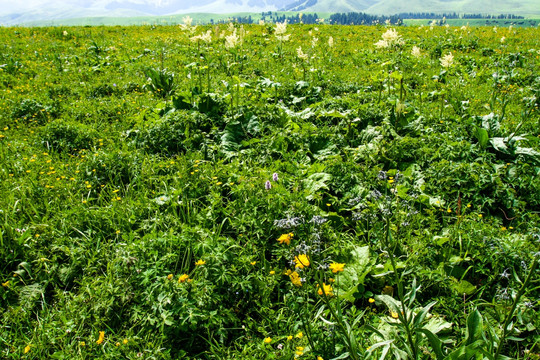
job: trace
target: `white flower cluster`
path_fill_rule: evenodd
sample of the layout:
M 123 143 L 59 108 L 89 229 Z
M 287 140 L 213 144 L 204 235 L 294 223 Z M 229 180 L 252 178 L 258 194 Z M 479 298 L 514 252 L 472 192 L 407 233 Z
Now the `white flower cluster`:
M 275 31 L 275 35 L 278 40 L 281 41 L 288 41 L 290 37 L 290 34 L 285 34 L 287 31 L 287 22 L 286 20 L 282 23 L 276 23 Z
M 402 38 L 395 29 L 388 29 L 382 36 L 382 40 L 380 40 L 374 45 L 378 48 L 387 48 L 396 47 L 400 46 L 404 44 L 404 40 Z

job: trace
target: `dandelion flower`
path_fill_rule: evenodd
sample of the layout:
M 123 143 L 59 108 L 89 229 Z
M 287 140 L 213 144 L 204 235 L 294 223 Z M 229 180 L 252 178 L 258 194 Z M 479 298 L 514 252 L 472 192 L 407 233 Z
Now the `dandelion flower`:
M 24 354 L 27 354 L 30 350 L 30 345 L 27 345 L 24 349 Z
M 128 343 L 128 339 L 126 337 L 123 341 L 123 343 L 124 345 Z
M 178 280 L 179 283 L 183 283 L 187 280 L 189 279 L 189 275 L 185 274 L 184 274 L 180 276 Z
M 100 331 L 99 333 L 99 337 L 97 341 L 96 340 L 96 344 L 98 344 L 99 345 L 103 343 L 105 337 L 105 333 L 104 331 Z
M 171 280 L 173 278 L 173 274 L 169 274 L 167 277 L 168 280 Z
M 267 344 L 271 343 L 272 342 L 272 338 L 268 337 L 267 336 L 264 340 L 264 343 Z
M 199 259 L 199 260 L 195 262 L 196 267 L 197 266 L 200 266 L 206 264 L 206 261 L 205 261 L 201 259 Z
M 298 332 L 295 336 L 295 337 L 300 339 L 304 337 L 302 336 L 304 336 L 302 331 Z
M 289 233 L 287 234 L 283 234 L 276 240 L 281 244 L 285 243 L 288 245 L 290 245 L 290 242 L 294 235 L 292 234 L 294 233 Z
M 326 285 L 324 282 L 322 287 L 321 288 L 318 284 L 318 294 L 320 295 L 333 296 L 333 290 L 331 285 L 330 284 Z
M 329 266 L 333 273 L 341 272 L 345 271 L 344 270 L 345 263 L 331 263 Z
M 297 268 L 304 269 L 302 268 L 307 267 L 311 264 L 310 263 L 308 256 L 305 254 L 301 254 L 297 256 L 295 256 L 294 261 L 296 265 L 294 266 Z
M 302 282 L 300 277 L 299 275 L 296 271 L 289 273 L 289 277 L 294 286 L 300 287 L 302 286 Z

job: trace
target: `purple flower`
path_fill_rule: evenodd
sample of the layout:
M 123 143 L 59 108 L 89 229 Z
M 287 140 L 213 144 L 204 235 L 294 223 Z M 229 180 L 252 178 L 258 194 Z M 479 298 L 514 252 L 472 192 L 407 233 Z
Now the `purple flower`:
M 278 180 L 278 175 L 277 173 L 273 173 L 272 178 L 274 182 L 277 182 Z
M 272 186 L 271 185 L 270 181 L 266 181 L 265 185 L 265 189 L 268 190 L 270 190 Z

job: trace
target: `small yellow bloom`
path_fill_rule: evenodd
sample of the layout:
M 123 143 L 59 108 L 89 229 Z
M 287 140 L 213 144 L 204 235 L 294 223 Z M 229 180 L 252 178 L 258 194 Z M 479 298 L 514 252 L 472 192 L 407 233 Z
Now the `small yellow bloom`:
M 123 340 L 123 343 L 124 345 L 128 343 L 128 339 L 127 338 Z
M 274 275 L 275 273 L 275 271 L 273 270 L 269 272 L 270 275 Z
M 171 280 L 173 278 L 173 274 L 169 274 L 167 277 L 168 280 Z
M 368 302 L 369 300 L 369 303 L 375 303 L 375 299 L 371 298 L 369 298 Z
M 501 231 L 506 231 L 507 229 L 507 228 L 503 226 L 502 228 L 501 226 Z
M 189 276 L 190 275 L 184 274 L 180 276 L 178 280 L 179 283 L 184 283 L 187 279 L 188 281 Z
M 82 340 L 79 344 L 79 345 L 84 347 L 85 345 L 86 347 L 86 343 L 83 341 Z
M 272 342 L 272 338 L 268 337 L 267 336 L 264 340 L 264 343 L 267 344 L 271 343 Z
M 288 234 L 282 234 L 277 240 L 280 244 L 287 243 L 285 244 L 290 245 L 290 242 L 294 235 L 292 234 L 294 233 L 290 233 Z
M 288 342 L 289 341 L 293 339 L 293 336 L 292 335 L 288 335 L 287 338 Z
M 333 263 L 329 265 L 329 267 L 332 271 L 334 273 L 341 272 L 345 271 L 344 270 L 345 263 Z
M 320 295 L 333 296 L 333 290 L 331 285 L 326 285 L 324 282 L 322 288 L 318 286 L 318 294 Z
M 295 337 L 300 339 L 304 337 L 302 336 L 304 336 L 302 331 L 298 332 L 295 336 Z
M 452 211 L 449 207 L 447 210 L 448 213 L 452 213 Z
M 300 287 L 302 286 L 302 282 L 300 277 L 298 273 L 295 271 L 293 272 L 291 272 L 289 276 L 291 281 L 295 286 Z
M 398 313 L 394 311 L 391 311 L 391 317 L 395 319 L 398 319 Z
M 24 349 L 24 354 L 27 354 L 30 350 L 30 345 L 27 345 Z
M 256 265 L 257 261 L 253 261 L 249 263 L 253 266 Z
M 2 287 L 9 287 L 10 281 L 9 280 L 7 281 L 3 283 L 2 282 Z
M 478 214 L 478 217 L 481 218 L 484 216 L 482 214 Z
M 97 341 L 96 342 L 98 345 L 103 343 L 105 337 L 105 333 L 104 331 L 100 331 L 99 333 L 99 337 Z
M 324 360 L 321 356 L 317 356 L 317 360 Z
M 294 261 L 296 263 L 295 267 L 297 268 L 304 269 L 302 268 L 307 267 L 311 264 L 310 263 L 308 256 L 305 254 L 301 254 L 297 256 L 295 256 Z
M 198 266 L 206 264 L 206 261 L 205 261 L 201 259 L 196 262 L 195 263 L 196 266 Z
M 120 346 L 120 342 L 116 342 L 115 346 Z

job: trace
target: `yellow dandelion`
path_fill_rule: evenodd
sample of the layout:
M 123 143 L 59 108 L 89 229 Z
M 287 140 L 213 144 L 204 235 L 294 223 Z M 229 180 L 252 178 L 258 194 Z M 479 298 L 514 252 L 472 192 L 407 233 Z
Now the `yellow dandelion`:
M 292 335 L 288 335 L 287 338 L 288 342 L 289 341 L 293 339 L 293 336 Z
M 329 265 L 329 267 L 332 271 L 334 273 L 341 272 L 345 271 L 344 270 L 345 263 L 333 263 Z
M 318 291 L 317 291 L 319 295 L 333 296 L 333 290 L 331 285 L 323 283 L 322 289 L 319 285 L 317 285 L 318 289 Z
M 297 256 L 295 256 L 294 261 L 296 263 L 295 267 L 297 268 L 304 269 L 302 268 L 307 267 L 311 264 L 310 263 L 308 256 L 305 254 L 301 254 Z
M 27 354 L 30 350 L 30 348 L 31 350 L 30 345 L 27 345 L 24 349 L 24 354 Z
M 128 339 L 127 338 L 123 340 L 123 343 L 124 345 L 128 343 Z
M 274 275 L 275 273 L 275 271 L 273 270 L 269 272 L 270 275 Z
M 267 336 L 264 340 L 264 343 L 267 344 L 271 343 L 272 342 L 272 338 L 268 337 Z
M 196 266 L 200 266 L 206 264 L 206 261 L 205 261 L 201 259 L 200 259 L 196 262 L 195 263 Z
M 104 331 L 100 331 L 99 333 L 99 337 L 97 341 L 96 342 L 98 345 L 103 343 L 105 337 L 105 333 Z
M 298 332 L 295 336 L 295 337 L 300 339 L 304 337 L 302 336 L 304 336 L 302 331 Z
M 189 279 L 189 275 L 185 274 L 184 274 L 180 276 L 178 280 L 179 283 L 183 283 L 187 280 Z
M 253 266 L 256 265 L 257 261 L 253 261 L 249 263 Z
M 290 233 L 288 234 L 282 234 L 277 240 L 280 244 L 287 243 L 285 244 L 290 245 L 290 242 L 294 235 L 292 234 L 294 233 Z
M 300 287 L 302 286 L 302 282 L 300 277 L 298 273 L 295 271 L 289 274 L 290 279 L 294 286 Z

